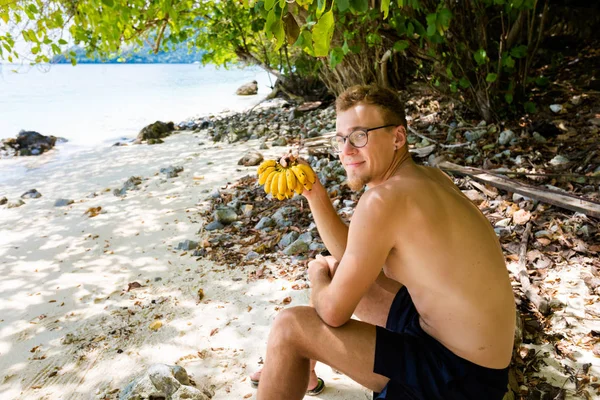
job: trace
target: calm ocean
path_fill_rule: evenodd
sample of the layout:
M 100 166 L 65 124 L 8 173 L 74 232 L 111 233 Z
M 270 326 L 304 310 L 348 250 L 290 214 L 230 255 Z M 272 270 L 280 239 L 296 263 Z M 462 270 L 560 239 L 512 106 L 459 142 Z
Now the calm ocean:
M 21 129 L 36 131 L 44 135 L 52 135 L 67 138 L 72 144 L 85 147 L 111 143 L 122 138 L 134 138 L 143 127 L 157 120 L 179 122 L 190 117 L 219 112 L 225 109 L 242 110 L 255 104 L 270 92 L 269 76 L 259 68 L 233 69 L 228 70 L 194 64 L 104 64 L 57 65 L 38 67 L 20 67 L 19 73 L 12 73 L 13 66 L 0 63 L 0 138 L 15 137 Z M 235 91 L 239 86 L 253 80 L 258 81 L 259 91 L 257 96 L 240 97 L 235 95 Z

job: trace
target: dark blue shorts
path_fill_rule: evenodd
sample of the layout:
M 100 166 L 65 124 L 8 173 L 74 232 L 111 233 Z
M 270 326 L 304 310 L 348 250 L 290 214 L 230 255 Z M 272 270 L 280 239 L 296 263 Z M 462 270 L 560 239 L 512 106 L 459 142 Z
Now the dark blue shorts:
M 393 301 L 385 328 L 377 326 L 374 372 L 389 378 L 389 382 L 382 392 L 374 394 L 374 399 L 397 400 L 460 400 L 474 399 L 481 400 L 502 400 L 507 390 L 508 378 L 508 369 L 491 369 L 477 365 L 454 354 L 422 329 L 419 323 L 419 315 L 406 287 L 402 287 Z

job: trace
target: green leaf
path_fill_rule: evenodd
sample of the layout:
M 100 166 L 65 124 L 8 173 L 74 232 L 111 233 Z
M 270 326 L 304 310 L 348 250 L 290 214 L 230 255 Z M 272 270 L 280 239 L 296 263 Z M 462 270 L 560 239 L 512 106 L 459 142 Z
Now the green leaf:
M 114 5 L 114 1 L 112 0 L 102 0 L 102 3 L 108 7 L 112 8 Z
M 353 12 L 358 13 L 364 13 L 368 10 L 369 4 L 368 0 L 350 0 L 350 8 Z
M 437 22 L 438 26 L 442 28 L 443 30 L 447 30 L 449 27 L 450 21 L 452 18 L 452 14 L 450 10 L 446 8 L 444 8 L 437 13 Z
M 316 15 L 317 19 L 319 19 L 323 13 L 325 9 L 326 5 L 326 0 L 318 0 L 317 7 Z
M 457 90 L 457 86 L 456 82 L 452 82 L 450 85 L 450 89 L 452 93 L 456 93 L 458 89 Z
M 532 114 L 536 113 L 537 112 L 537 108 L 534 102 L 525 102 L 524 104 L 524 108 L 527 113 Z
M 313 28 L 312 33 L 312 38 L 313 38 L 315 57 L 323 57 L 328 55 L 329 51 L 330 43 L 333 35 L 334 29 L 334 18 L 332 9 L 324 14 Z
M 453 65 L 448 65 L 446 69 L 446 73 L 449 79 L 453 79 L 454 77 L 452 72 L 452 68 L 450 67 Z
M 348 54 L 350 51 L 350 49 L 346 40 L 344 40 L 344 45 L 343 43 L 342 50 L 344 55 Z
M 272 30 L 273 25 L 277 19 L 274 8 L 272 8 L 269 12 L 267 16 L 265 27 L 265 31 L 269 34 L 269 33 L 273 33 L 273 28 Z
M 486 77 L 486 82 L 492 83 L 496 81 L 498 76 L 497 75 L 496 73 L 488 73 Z
M 271 29 L 277 41 L 275 48 L 276 52 L 283 45 L 285 38 L 285 31 L 283 27 L 283 22 L 279 19 L 278 19 L 272 24 Z
M 400 40 L 396 42 L 395 42 L 393 46 L 393 49 L 396 51 L 402 51 L 409 47 L 409 42 L 405 40 Z
M 484 49 L 480 49 L 474 53 L 474 58 L 478 65 L 480 65 L 480 66 L 486 63 L 487 61 L 487 55 L 485 50 Z
M 470 82 L 466 77 L 462 77 L 459 82 L 459 84 L 462 88 L 466 89 L 466 88 L 470 87 Z
M 514 94 L 509 93 L 505 94 L 505 100 L 508 104 L 512 104 L 513 100 L 513 95 Z
M 366 41 L 369 46 L 377 45 L 382 43 L 382 39 L 380 35 L 376 33 L 369 33 L 366 38 Z
M 331 49 L 329 63 L 331 68 L 333 69 L 340 63 L 341 63 L 344 57 L 344 53 L 342 49 L 338 47 Z
M 437 20 L 437 14 L 433 13 L 432 14 L 428 14 L 426 18 L 427 22 L 427 35 L 429 36 L 433 36 L 436 32 L 437 28 L 436 24 Z
M 34 4 L 30 4 L 28 7 L 28 10 L 33 14 L 38 14 L 39 12 L 37 8 Z
M 264 9 L 268 11 L 273 9 L 274 5 L 276 0 L 265 0 L 264 3 Z
M 527 46 L 523 45 L 521 45 L 511 49 L 510 54 L 513 57 L 518 59 L 521 58 L 525 57 L 527 54 Z
M 343 12 L 349 9 L 350 8 L 350 4 L 349 0 L 337 0 L 336 3 L 337 7 L 340 12 Z
M 503 66 L 504 66 L 508 68 L 514 68 L 515 64 L 515 60 L 509 55 L 505 57 L 504 57 L 502 61 Z
M 381 2 L 380 9 L 381 11 L 384 15 L 383 19 L 387 19 L 389 12 L 390 0 L 382 0 Z
M 68 42 L 63 39 L 59 39 L 58 42 L 59 45 L 66 45 L 67 43 Z
M 7 10 L 6 12 L 4 12 L 0 13 L 0 18 L 2 18 L 2 20 L 6 23 L 8 23 L 9 19 L 9 14 Z

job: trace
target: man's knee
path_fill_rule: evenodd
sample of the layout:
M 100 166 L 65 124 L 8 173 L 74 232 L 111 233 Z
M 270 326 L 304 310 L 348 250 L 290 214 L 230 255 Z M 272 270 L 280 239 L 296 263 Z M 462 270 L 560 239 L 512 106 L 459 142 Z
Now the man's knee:
M 306 329 L 310 324 L 314 324 L 315 318 L 318 318 L 316 311 L 313 307 L 301 306 L 296 307 L 290 307 L 280 312 L 275 319 L 271 328 L 269 339 L 270 342 L 284 342 L 288 343 L 300 340 L 306 333 Z

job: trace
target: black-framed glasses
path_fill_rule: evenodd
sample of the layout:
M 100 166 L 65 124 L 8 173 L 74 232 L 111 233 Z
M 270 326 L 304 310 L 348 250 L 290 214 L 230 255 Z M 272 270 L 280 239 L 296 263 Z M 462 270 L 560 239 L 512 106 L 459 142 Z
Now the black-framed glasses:
M 360 128 L 353 131 L 347 136 L 337 135 L 333 136 L 330 141 L 330 144 L 334 151 L 338 153 L 342 152 L 343 148 L 347 139 L 353 147 L 357 148 L 361 148 L 367 145 L 368 141 L 368 133 L 371 131 L 394 126 L 397 126 L 397 124 L 389 124 L 381 126 L 367 129 L 365 128 Z

